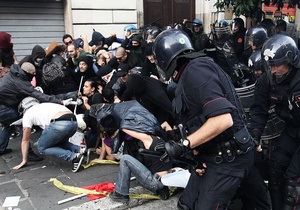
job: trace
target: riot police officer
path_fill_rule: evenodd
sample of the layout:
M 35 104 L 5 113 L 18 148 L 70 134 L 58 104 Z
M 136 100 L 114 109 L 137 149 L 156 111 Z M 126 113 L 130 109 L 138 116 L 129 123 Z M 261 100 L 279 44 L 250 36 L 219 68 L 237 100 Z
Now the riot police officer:
M 300 155 L 299 147 L 300 131 L 300 117 L 299 113 L 300 91 L 299 51 L 295 42 L 291 37 L 281 34 L 276 34 L 267 40 L 262 47 L 262 60 L 265 67 L 266 73 L 261 75 L 257 82 L 260 84 L 260 90 L 255 92 L 254 98 L 254 102 L 250 110 L 251 119 L 253 128 L 251 132 L 255 139 L 259 140 L 263 132 L 268 119 L 268 113 L 271 103 L 275 104 L 275 110 L 278 116 L 285 121 L 285 127 L 278 139 L 274 144 L 270 158 L 269 175 L 268 173 L 269 182 L 268 187 L 270 192 L 273 210 L 286 210 L 299 208 L 300 185 L 299 181 L 300 175 L 300 165 L 299 161 Z
M 253 52 L 254 51 L 262 48 L 262 46 L 264 43 L 268 38 L 267 30 L 263 27 L 258 25 L 255 25 L 247 30 L 245 34 L 245 51 L 247 48 L 251 48 Z
M 198 158 L 207 164 L 207 169 L 204 175 L 200 176 L 196 173 L 192 174 L 188 184 L 178 202 L 178 209 L 226 209 L 239 186 L 243 178 L 247 176 L 252 167 L 254 158 L 253 147 L 253 141 L 247 130 L 245 121 L 243 117 L 243 109 L 235 91 L 234 87 L 227 75 L 212 59 L 199 52 L 195 52 L 191 42 L 187 34 L 179 30 L 172 29 L 164 31 L 156 38 L 153 48 L 157 66 L 163 78 L 169 80 L 171 76 L 177 84 L 173 101 L 173 109 L 176 115 L 180 117 L 180 121 L 185 127 L 187 131 L 187 137 L 180 142 L 168 141 L 165 146 L 167 154 L 171 158 L 182 156 L 191 149 L 199 151 Z
M 252 74 L 256 81 L 264 72 L 265 72 L 262 63 L 261 54 L 261 50 L 259 49 L 252 53 L 250 57 L 249 58 L 248 62 L 248 66 Z
M 192 34 L 191 38 L 195 51 L 198 51 L 203 50 L 210 47 L 210 43 L 209 39 L 207 35 L 204 31 L 203 26 L 203 21 L 197 18 L 193 21 L 192 26 Z
M 261 49 L 264 43 L 268 38 L 267 30 L 263 27 L 259 25 L 255 25 L 247 30 L 245 34 L 245 48 L 244 55 L 248 55 L 249 53 L 248 66 L 251 72 L 255 79 L 255 80 L 264 72 L 261 59 Z
M 243 56 L 244 46 L 244 37 L 247 30 L 244 25 L 244 20 L 240 18 L 234 18 L 233 23 L 232 33 L 233 33 L 232 37 L 233 41 L 233 44 L 237 58 L 240 62 L 245 63 L 245 57 Z

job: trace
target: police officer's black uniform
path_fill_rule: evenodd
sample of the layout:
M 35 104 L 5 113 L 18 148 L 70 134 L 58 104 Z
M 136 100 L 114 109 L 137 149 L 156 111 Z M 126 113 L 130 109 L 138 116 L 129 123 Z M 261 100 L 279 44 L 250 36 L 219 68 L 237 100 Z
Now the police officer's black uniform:
M 233 22 L 237 27 L 237 30 L 235 31 L 233 31 L 232 38 L 233 42 L 233 46 L 235 50 L 236 55 L 239 62 L 246 64 L 247 62 L 248 57 L 246 58 L 243 53 L 244 51 L 244 42 L 245 34 L 247 30 L 244 26 L 244 21 L 240 18 L 235 18 Z
M 179 78 L 173 102 L 173 106 L 175 113 L 181 118 L 181 122 L 185 125 L 189 135 L 193 133 L 197 130 L 210 118 L 218 116 L 223 114 L 230 113 L 233 120 L 233 125 L 223 132 L 207 142 L 195 148 L 199 153 L 199 157 L 207 166 L 207 170 L 203 176 L 192 174 L 186 187 L 178 203 L 179 209 L 223 209 L 227 208 L 231 199 L 234 195 L 240 184 L 243 178 L 247 176 L 252 167 L 254 159 L 253 146 L 252 139 L 248 132 L 245 121 L 243 117 L 243 109 L 235 91 L 234 87 L 227 75 L 222 69 L 209 58 L 199 53 L 187 53 L 193 50 L 186 34 L 176 30 L 168 30 L 160 34 L 156 39 L 154 46 L 154 51 L 159 67 L 167 74 L 166 78 L 170 77 L 174 71 L 170 70 L 173 67 L 177 75 L 175 79 Z M 171 42 L 168 49 L 164 49 L 165 41 Z M 169 52 L 172 60 L 168 62 L 168 58 Z M 172 42 L 177 39 L 179 42 Z M 171 49 L 172 53 L 167 51 Z
M 272 66 L 275 65 L 279 66 L 283 64 L 288 65 L 290 69 L 288 73 L 276 78 L 271 73 L 271 69 L 267 69 L 267 74 L 263 74 L 258 80 L 260 89 L 255 92 L 255 100 L 250 110 L 252 131 L 253 136 L 257 139 L 259 139 L 266 125 L 268 117 L 268 111 L 271 103 L 275 104 L 275 110 L 279 117 L 285 121 L 285 127 L 279 138 L 274 144 L 270 159 L 269 180 L 268 186 L 272 201 L 272 209 L 277 210 L 286 210 L 298 208 L 300 204 L 299 200 L 300 192 L 300 150 L 299 152 L 300 126 L 300 72 L 297 66 L 299 63 L 299 53 L 296 45 L 292 38 L 287 36 L 278 34 L 271 37 L 264 45 L 262 49 L 262 59 Z

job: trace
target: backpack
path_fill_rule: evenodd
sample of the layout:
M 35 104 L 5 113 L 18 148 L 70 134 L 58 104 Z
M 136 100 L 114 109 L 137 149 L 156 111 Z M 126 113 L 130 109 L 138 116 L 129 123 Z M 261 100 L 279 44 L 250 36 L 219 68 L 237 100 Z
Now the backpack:
M 49 62 L 44 65 L 42 71 L 42 79 L 45 84 L 48 85 L 55 83 L 62 80 L 65 76 L 65 74 L 63 70 L 65 68 L 62 64 L 54 62 Z

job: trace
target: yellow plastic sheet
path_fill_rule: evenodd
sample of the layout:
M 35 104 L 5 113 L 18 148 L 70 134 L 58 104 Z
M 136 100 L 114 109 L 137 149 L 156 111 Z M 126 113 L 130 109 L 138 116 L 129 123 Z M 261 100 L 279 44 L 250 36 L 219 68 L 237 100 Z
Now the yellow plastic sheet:
M 48 181 L 53 182 L 54 185 L 61 190 L 71 193 L 76 194 L 82 194 L 97 195 L 104 194 L 102 195 L 107 195 L 107 192 L 99 192 L 85 189 L 78 187 L 70 186 L 62 184 L 60 181 L 55 178 L 52 178 Z M 160 199 L 160 197 L 156 195 L 148 194 L 129 194 L 130 198 L 143 199 Z M 177 187 L 171 187 L 169 188 L 170 192 L 170 194 L 171 196 L 174 192 L 176 188 Z
M 115 165 L 119 164 L 119 162 L 110 160 L 93 160 L 88 164 L 82 165 L 84 168 L 85 169 L 89 167 L 93 166 L 97 164 L 115 164 Z
M 160 197 L 156 195 L 146 194 L 129 194 L 130 199 L 131 198 L 142 199 L 160 199 Z
M 55 178 L 51 178 L 49 181 L 49 182 L 53 182 L 54 185 L 61 190 L 74 194 L 90 194 L 94 195 L 107 194 L 105 193 L 101 193 L 96 191 L 88 190 L 83 188 L 71 186 L 65 185 L 61 183 L 63 182 L 61 182 Z

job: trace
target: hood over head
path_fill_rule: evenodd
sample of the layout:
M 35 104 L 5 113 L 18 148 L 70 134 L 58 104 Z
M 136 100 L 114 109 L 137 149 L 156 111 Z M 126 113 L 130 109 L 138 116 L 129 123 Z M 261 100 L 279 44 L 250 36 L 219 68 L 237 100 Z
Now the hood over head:
M 94 30 L 93 34 L 92 35 L 92 39 L 89 43 L 90 46 L 97 45 L 97 44 L 99 41 L 103 41 L 102 46 L 104 42 L 105 37 L 104 39 L 104 37 L 101 33 Z
M 33 61 L 38 57 L 40 57 L 44 58 L 46 56 L 46 52 L 45 52 L 44 48 L 39 45 L 35 45 L 33 49 L 32 50 L 31 56 Z

